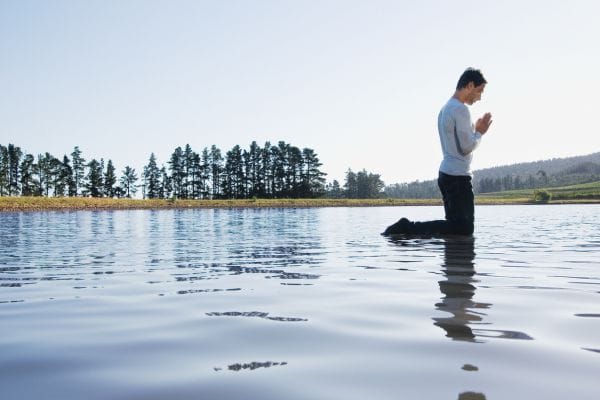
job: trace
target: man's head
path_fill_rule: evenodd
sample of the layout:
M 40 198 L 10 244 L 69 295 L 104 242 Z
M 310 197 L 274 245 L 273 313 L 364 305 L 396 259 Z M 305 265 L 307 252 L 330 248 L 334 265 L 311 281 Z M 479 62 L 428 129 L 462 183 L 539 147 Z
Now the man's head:
M 484 89 L 487 82 L 480 70 L 469 68 L 463 72 L 463 73 L 459 79 L 456 89 L 456 95 L 458 99 L 464 103 L 471 105 L 480 100 Z

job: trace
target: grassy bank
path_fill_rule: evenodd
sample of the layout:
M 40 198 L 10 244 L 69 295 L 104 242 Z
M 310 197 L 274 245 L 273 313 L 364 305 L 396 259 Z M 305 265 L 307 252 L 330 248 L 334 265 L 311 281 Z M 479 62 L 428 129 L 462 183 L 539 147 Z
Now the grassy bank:
M 34 197 L 0 197 L 0 211 L 31 211 L 54 210 L 104 210 L 127 209 L 174 209 L 197 208 L 278 208 L 285 207 L 289 208 L 310 207 L 352 207 L 385 206 L 430 205 L 438 205 L 442 203 L 438 200 L 431 199 L 419 200 L 393 199 L 252 199 L 230 200 L 149 200 L 127 199 L 87 198 L 56 198 Z
M 135 209 L 224 208 L 278 208 L 285 207 L 289 208 L 310 207 L 367 207 L 390 206 L 422 206 L 441 205 L 441 200 L 435 199 L 253 199 L 231 200 L 149 200 L 127 199 L 89 198 L 67 198 L 23 197 L 0 197 L 0 211 L 8 212 L 15 211 L 72 210 L 102 210 Z M 600 181 L 588 184 L 544 189 L 552 196 L 547 203 L 556 204 L 600 203 Z M 528 190 L 508 191 L 476 196 L 476 205 L 535 204 L 533 188 Z

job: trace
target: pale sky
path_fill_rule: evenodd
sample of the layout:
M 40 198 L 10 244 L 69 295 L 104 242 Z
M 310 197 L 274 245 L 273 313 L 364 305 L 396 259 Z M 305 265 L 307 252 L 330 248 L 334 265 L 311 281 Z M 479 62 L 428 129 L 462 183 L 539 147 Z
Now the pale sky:
M 215 143 L 224 153 L 236 144 L 247 149 L 251 142 L 282 141 L 316 150 L 328 179 L 343 181 L 347 168 L 379 173 L 386 184 L 435 178 L 441 157 L 436 121 L 438 111 L 453 93 L 458 77 L 467 66 L 480 68 L 489 82 L 481 101 L 470 108 L 473 120 L 489 110 L 495 120 L 474 156 L 473 169 L 600 151 L 600 131 L 596 118 L 600 104 L 599 1 L 541 1 L 478 1 L 290 0 L 188 1 L 118 0 L 0 0 L 0 144 L 13 143 L 34 154 L 48 151 L 60 159 L 78 144 L 86 159 L 112 159 L 119 172 L 128 164 L 140 172 L 153 151 L 165 165 L 174 148 L 189 143 L 197 153 Z

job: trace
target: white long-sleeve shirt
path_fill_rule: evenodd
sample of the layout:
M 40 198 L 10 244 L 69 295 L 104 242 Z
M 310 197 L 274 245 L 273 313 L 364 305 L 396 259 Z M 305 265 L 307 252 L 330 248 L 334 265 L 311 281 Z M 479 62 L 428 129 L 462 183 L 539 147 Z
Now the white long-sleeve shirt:
M 448 175 L 463 176 L 472 176 L 470 166 L 472 159 L 472 153 L 481 141 L 482 135 L 474 130 L 471 120 L 469 111 L 466 105 L 452 97 L 441 110 L 438 117 L 438 128 L 443 155 L 443 159 L 440 166 L 440 171 Z

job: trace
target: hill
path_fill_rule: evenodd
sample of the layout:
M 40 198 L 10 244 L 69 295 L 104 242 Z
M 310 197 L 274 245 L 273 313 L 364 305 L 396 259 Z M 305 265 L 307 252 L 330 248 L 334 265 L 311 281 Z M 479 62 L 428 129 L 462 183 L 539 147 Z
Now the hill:
M 596 200 L 600 199 L 600 181 L 598 181 L 589 183 L 541 189 L 541 190 L 549 193 L 551 199 L 555 201 L 566 200 Z M 478 195 L 478 199 L 482 200 L 487 199 L 493 199 L 497 201 L 516 199 L 535 199 L 535 192 L 541 191 L 538 189 L 521 189 L 519 190 L 510 190 L 506 191 L 482 194 Z
M 574 185 L 600 181 L 600 151 L 587 155 L 564 158 L 558 158 L 493 167 L 474 171 L 473 187 L 476 194 L 494 193 L 512 190 L 520 190 L 557 187 Z M 408 198 L 440 198 L 436 180 L 427 181 L 395 184 L 385 187 L 385 193 L 387 197 Z

